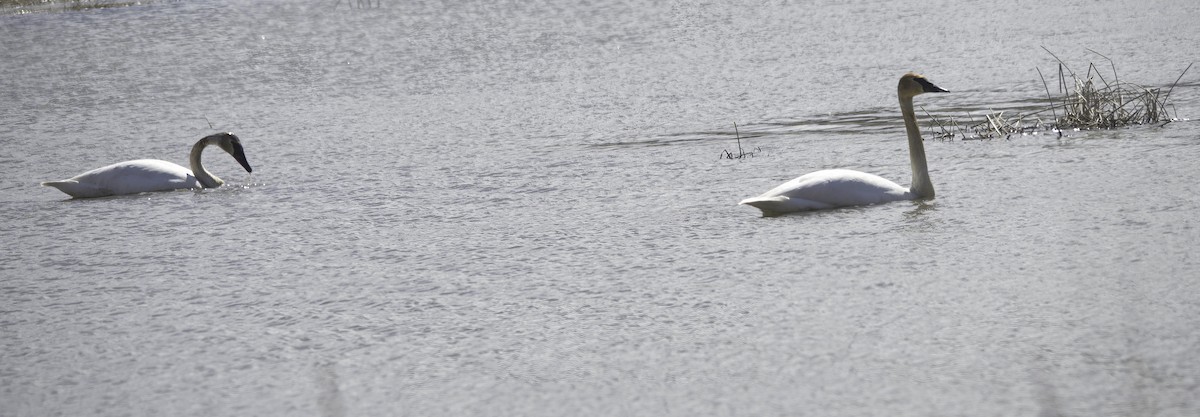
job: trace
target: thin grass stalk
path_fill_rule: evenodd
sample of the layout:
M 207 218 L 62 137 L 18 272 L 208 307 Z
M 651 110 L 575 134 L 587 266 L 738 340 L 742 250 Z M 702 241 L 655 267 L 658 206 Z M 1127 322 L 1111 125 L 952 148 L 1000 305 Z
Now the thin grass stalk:
M 1163 102 L 1165 103 L 1171 94 L 1174 88 L 1186 73 L 1192 66 L 1195 63 L 1190 63 L 1180 75 L 1175 82 L 1173 82 L 1167 93 L 1164 97 Z

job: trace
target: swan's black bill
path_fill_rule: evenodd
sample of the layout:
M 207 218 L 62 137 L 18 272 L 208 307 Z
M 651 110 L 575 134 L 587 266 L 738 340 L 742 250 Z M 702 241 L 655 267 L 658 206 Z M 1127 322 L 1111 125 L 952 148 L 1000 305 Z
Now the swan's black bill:
M 232 155 L 243 168 L 248 172 L 253 172 L 251 167 L 247 160 L 242 147 L 238 141 L 235 141 L 231 143 L 233 150 Z
M 924 78 L 920 77 L 913 79 L 922 86 L 923 92 L 929 93 L 930 92 L 949 92 L 949 90 L 944 89 L 935 85 Z

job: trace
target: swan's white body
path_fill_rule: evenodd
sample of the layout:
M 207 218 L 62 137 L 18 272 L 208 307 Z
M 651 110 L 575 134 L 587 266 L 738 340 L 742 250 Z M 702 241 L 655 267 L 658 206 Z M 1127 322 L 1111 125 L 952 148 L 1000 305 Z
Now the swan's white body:
M 200 159 L 203 149 L 209 145 L 216 145 L 232 155 L 249 172 L 253 172 L 246 159 L 238 138 L 231 133 L 220 133 L 203 138 L 194 145 L 189 158 L 192 170 L 164 160 L 144 159 L 121 162 L 88 171 L 66 180 L 42 182 L 42 185 L 53 187 L 75 198 L 89 198 L 181 189 L 204 188 L 216 188 L 225 182 L 204 169 Z
M 758 197 L 743 200 L 740 204 L 752 205 L 763 210 L 764 214 L 778 214 L 803 211 L 818 210 L 849 206 L 868 205 L 901 200 L 911 200 L 916 197 L 910 189 L 876 175 L 847 169 L 832 169 L 810 173 L 784 183 Z
M 202 188 L 191 170 L 167 161 L 148 159 L 141 159 L 117 163 L 88 171 L 66 180 L 41 183 L 42 185 L 54 187 L 75 198 L 87 198 L 181 189 Z
M 765 217 L 794 212 L 876 204 L 894 201 L 934 198 L 934 190 L 929 177 L 923 144 L 913 110 L 912 97 L 927 92 L 947 92 L 916 74 L 908 73 L 901 78 L 898 88 L 898 95 L 909 141 L 910 161 L 913 174 L 911 187 L 904 187 L 876 175 L 845 169 L 822 170 L 804 175 L 782 184 L 757 197 L 745 199 L 739 203 L 759 208 Z

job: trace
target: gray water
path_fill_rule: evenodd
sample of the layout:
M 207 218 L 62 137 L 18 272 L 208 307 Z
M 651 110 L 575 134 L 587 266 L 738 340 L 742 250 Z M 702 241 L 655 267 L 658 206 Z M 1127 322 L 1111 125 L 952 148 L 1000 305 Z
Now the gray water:
M 1046 88 L 1036 73 L 1057 74 L 1058 64 L 1042 46 L 1082 73 L 1091 61 L 1109 77 L 1111 57 L 1121 80 L 1166 89 L 1200 53 L 1200 3 L 1125 1 L 1014 4 L 945 2 L 382 2 L 378 8 L 349 8 L 347 2 L 212 0 L 46 11 L 0 17 L 0 416 L 698 416 L 1200 416 L 1200 255 L 1200 124 L 1193 122 L 982 141 L 926 140 L 936 199 L 768 218 L 737 202 L 809 171 L 839 167 L 865 170 L 905 184 L 910 174 L 894 87 L 900 74 L 916 70 L 953 93 L 917 97 L 920 120 L 1045 106 Z M 159 158 L 183 164 L 193 141 L 217 130 L 239 134 L 255 173 L 247 176 L 233 159 L 210 150 L 205 165 L 230 183 L 218 189 L 78 200 L 37 184 L 126 159 Z M 1172 90 L 1173 114 L 1194 119 L 1200 111 L 1200 84 L 1193 70 Z M 752 158 L 719 159 L 724 150 L 736 150 L 734 122 Z

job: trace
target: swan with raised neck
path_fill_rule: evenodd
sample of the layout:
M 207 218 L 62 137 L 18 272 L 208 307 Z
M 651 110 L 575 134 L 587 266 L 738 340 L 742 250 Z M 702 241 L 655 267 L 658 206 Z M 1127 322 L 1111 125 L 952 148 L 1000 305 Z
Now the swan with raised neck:
M 845 169 L 822 170 L 801 176 L 778 186 L 757 197 L 745 199 L 740 202 L 760 209 L 765 217 L 794 212 L 876 204 L 885 202 L 934 198 L 935 192 L 930 177 L 924 148 L 913 106 L 913 97 L 925 93 L 949 91 L 935 85 L 919 74 L 909 72 L 900 78 L 897 89 L 897 93 L 908 141 L 910 162 L 912 174 L 911 186 L 906 188 L 876 175 Z

